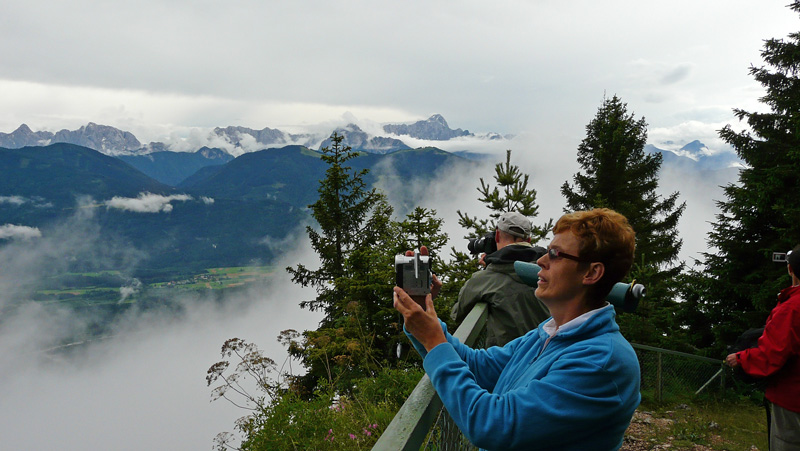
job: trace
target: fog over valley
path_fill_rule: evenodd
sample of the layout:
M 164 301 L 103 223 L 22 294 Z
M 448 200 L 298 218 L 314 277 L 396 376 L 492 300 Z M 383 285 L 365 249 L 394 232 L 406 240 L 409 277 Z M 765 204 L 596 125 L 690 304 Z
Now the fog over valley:
M 213 437 L 219 432 L 232 430 L 234 420 L 245 413 L 224 401 L 210 403 L 210 388 L 206 387 L 205 374 L 209 366 L 220 359 L 220 347 L 226 339 L 238 337 L 255 343 L 281 365 L 287 353 L 276 341 L 279 331 L 289 328 L 302 330 L 315 328 L 320 316 L 298 308 L 298 302 L 314 294 L 290 283 L 285 273 L 279 272 L 271 282 L 254 284 L 245 291 L 229 296 L 221 302 L 199 295 L 176 300 L 179 309 L 138 311 L 133 309 L 116 321 L 108 335 L 85 344 L 53 350 L 54 345 L 83 332 L 88 319 L 65 309 L 34 303 L 16 304 L 18 297 L 25 297 L 24 288 L 34 286 L 37 277 L 45 277 L 51 263 L 83 246 L 82 251 L 91 252 L 108 244 L 91 242 L 91 220 L 72 222 L 61 237 L 71 236 L 75 239 L 50 243 L 46 240 L 7 244 L 0 248 L 0 371 L 0 430 L 5 448 L 39 450 L 53 449 L 70 450 L 101 449 L 130 450 L 153 449 L 191 450 L 210 448 Z M 283 265 L 315 258 L 308 248 L 284 248 Z M 297 373 L 303 370 L 295 363 L 291 368 Z M 40 425 L 47 425 L 47 433 L 42 433 Z

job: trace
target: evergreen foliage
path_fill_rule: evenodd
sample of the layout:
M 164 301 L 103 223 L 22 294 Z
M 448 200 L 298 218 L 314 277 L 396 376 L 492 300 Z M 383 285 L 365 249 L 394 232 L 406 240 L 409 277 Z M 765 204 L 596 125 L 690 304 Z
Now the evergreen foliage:
M 647 155 L 644 151 L 647 135 L 645 118 L 637 120 L 624 103 L 616 96 L 604 100 L 596 115 L 586 127 L 587 135 L 578 147 L 578 162 L 583 170 L 573 176 L 574 185 L 564 182 L 561 191 L 568 202 L 564 212 L 600 208 L 610 208 L 626 216 L 636 233 L 636 259 L 631 276 L 648 288 L 647 297 L 639 306 L 635 315 L 619 319 L 628 340 L 644 343 L 660 344 L 671 328 L 677 277 L 684 266 L 677 261 L 682 242 L 678 237 L 677 225 L 686 203 L 677 204 L 679 193 L 675 192 L 665 198 L 657 194 L 658 174 L 662 161 L 661 154 Z
M 393 209 L 387 202 L 384 195 L 373 188 L 368 190 L 364 181 L 367 169 L 355 170 L 345 164 L 357 155 L 349 147 L 341 145 L 342 137 L 334 133 L 331 148 L 323 148 L 323 159 L 328 165 L 325 178 L 320 180 L 319 199 L 309 207 L 320 228 L 306 227 L 313 248 L 320 258 L 320 267 L 313 271 L 301 264 L 287 268 L 294 282 L 317 289 L 317 299 L 302 302 L 301 307 L 324 311 L 325 315 L 317 330 L 305 332 L 303 341 L 289 352 L 302 359 L 309 371 L 297 384 L 306 396 L 314 392 L 322 379 L 337 390 L 348 393 L 353 387 L 353 380 L 375 374 L 382 368 L 398 365 L 394 354 L 397 344 L 405 339 L 392 303 L 392 288 L 395 282 L 394 256 L 408 248 L 410 243 L 426 243 L 434 253 L 447 239 L 440 231 L 442 221 L 435 218 L 435 211 L 417 208 L 401 223 L 392 220 Z
M 417 249 L 424 245 L 428 248 L 431 259 L 431 270 L 439 277 L 449 279 L 449 265 L 442 260 L 442 250 L 448 240 L 448 235 L 440 231 L 444 221 L 436 216 L 436 210 L 420 207 L 416 207 L 404 220 L 398 223 L 398 240 L 395 250 L 395 254 L 400 254 L 407 250 Z M 433 299 L 435 309 L 439 317 L 445 321 L 449 321 L 452 302 L 441 294 Z M 407 339 L 401 335 L 400 343 L 407 345 Z
M 318 255 L 321 263 L 320 268 L 312 271 L 301 264 L 294 268 L 288 266 L 287 270 L 292 276 L 293 282 L 306 286 L 312 286 L 317 290 L 318 296 L 315 300 L 305 301 L 300 306 L 312 310 L 322 310 L 326 313 L 321 325 L 330 324 L 339 315 L 337 299 L 341 298 L 342 292 L 336 289 L 336 281 L 349 275 L 345 264 L 350 254 L 362 247 L 372 245 L 375 236 L 366 234 L 367 217 L 374 207 L 385 200 L 375 189 L 368 189 L 363 179 L 368 170 L 354 171 L 344 164 L 358 155 L 349 147 L 340 145 L 344 137 L 337 134 L 331 136 L 332 147 L 322 147 L 322 159 L 328 166 L 325 177 L 320 182 L 318 200 L 309 206 L 313 217 L 319 226 L 320 232 L 310 225 L 306 228 L 312 247 Z
M 720 210 L 709 236 L 709 246 L 717 251 L 704 254 L 705 272 L 709 279 L 694 310 L 701 312 L 707 324 L 713 325 L 717 351 L 721 351 L 746 329 L 763 325 L 769 311 L 774 307 L 778 291 L 791 284 L 785 265 L 772 263 L 772 252 L 785 252 L 800 242 L 800 208 L 796 195 L 800 186 L 798 171 L 800 167 L 800 80 L 800 32 L 794 32 L 785 39 L 770 39 L 765 41 L 761 54 L 767 66 L 750 67 L 750 74 L 765 88 L 766 94 L 759 100 L 769 107 L 769 112 L 750 112 L 739 109 L 733 110 L 738 119 L 747 123 L 748 129 L 737 132 L 729 124 L 719 132 L 721 138 L 731 145 L 746 165 L 740 172 L 739 181 L 724 187 L 725 200 L 717 202 Z M 800 1 L 794 1 L 788 7 L 800 14 Z
M 488 217 L 473 216 L 458 210 L 459 225 L 468 231 L 464 239 L 480 237 L 496 230 L 496 220 L 505 212 L 516 211 L 532 220 L 537 216 L 539 208 L 536 202 L 536 190 L 528 187 L 529 175 L 523 174 L 517 165 L 511 164 L 512 151 L 507 149 L 505 162 L 495 164 L 494 186 L 480 177 L 480 187 L 476 188 L 480 195 L 479 199 L 489 211 Z M 441 297 L 447 301 L 443 303 L 451 307 L 457 301 L 459 291 L 466 281 L 480 268 L 474 256 L 451 246 L 451 259 L 445 267 Z M 541 226 L 533 225 L 531 233 L 531 241 L 535 243 L 545 238 L 554 223 L 550 219 Z M 465 241 L 462 249 L 466 248 Z
M 374 370 L 381 360 L 375 353 L 375 326 L 383 304 L 389 304 L 391 286 L 389 282 L 390 272 L 380 261 L 373 260 L 375 249 L 385 248 L 389 236 L 388 225 L 392 210 L 383 196 L 374 189 L 368 189 L 363 179 L 368 170 L 353 171 L 346 163 L 357 155 L 350 147 L 342 146 L 343 136 L 335 134 L 331 137 L 332 146 L 322 148 L 322 159 L 328 166 L 325 177 L 320 182 L 318 200 L 309 206 L 320 230 L 307 225 L 307 231 L 312 247 L 320 258 L 320 267 L 314 271 L 301 264 L 287 269 L 295 283 L 315 287 L 317 294 L 316 299 L 301 302 L 301 307 L 325 312 L 318 330 L 304 332 L 305 338 L 302 344 L 289 351 L 301 358 L 309 371 L 301 380 L 307 394 L 312 392 L 320 379 L 326 379 L 332 385 L 340 382 L 346 387 L 349 380 Z
M 443 224 L 443 219 L 436 217 L 436 210 L 420 207 L 416 207 L 412 212 L 407 215 L 406 219 L 399 223 L 399 241 L 397 251 L 398 253 L 409 249 L 417 249 L 424 245 L 428 248 L 432 261 L 434 272 L 441 263 L 438 258 L 440 251 L 447 242 L 448 238 L 447 234 L 441 232 L 441 228 Z
M 507 150 L 505 163 L 496 163 L 494 176 L 496 187 L 486 183 L 483 178 L 479 178 L 481 186 L 477 188 L 480 195 L 479 201 L 483 202 L 490 211 L 489 218 L 472 217 L 457 210 L 460 225 L 474 234 L 466 237 L 481 236 L 496 229 L 495 221 L 504 213 L 515 211 L 529 218 L 535 218 L 538 214 L 539 207 L 536 203 L 536 190 L 528 187 L 529 175 L 521 172 L 518 166 L 511 164 L 511 150 Z M 544 238 L 552 226 L 552 220 L 544 225 L 532 227 L 531 237 L 532 243 Z
M 237 447 L 235 435 L 229 432 L 219 433 L 214 440 L 214 449 L 218 451 L 233 449 L 253 451 L 283 449 L 341 450 L 365 449 L 373 445 L 424 373 L 421 369 L 403 367 L 398 369 L 383 368 L 370 377 L 354 380 L 352 393 L 345 395 L 323 379 L 311 396 L 303 397 L 286 383 L 293 379 L 286 371 L 287 361 L 279 367 L 275 361 L 265 356 L 258 347 L 239 338 L 232 338 L 223 344 L 221 354 L 223 359 L 210 367 L 205 378 L 212 389 L 212 400 L 223 398 L 246 410 L 249 414 L 237 420 L 235 428 L 242 436 L 242 442 Z M 279 341 L 291 350 L 299 346 L 299 333 L 286 329 L 279 337 Z

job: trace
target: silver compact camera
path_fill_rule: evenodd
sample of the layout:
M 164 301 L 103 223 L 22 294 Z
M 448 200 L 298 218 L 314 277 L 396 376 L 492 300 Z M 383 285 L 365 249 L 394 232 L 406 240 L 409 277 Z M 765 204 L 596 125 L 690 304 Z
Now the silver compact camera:
M 425 296 L 431 292 L 432 278 L 432 274 L 430 264 L 430 256 L 426 255 L 421 255 L 418 249 L 416 249 L 413 256 L 400 255 L 396 255 L 395 259 L 396 279 L 396 285 L 401 288 L 410 296 Z
M 787 259 L 788 253 L 774 252 L 773 251 L 772 257 L 772 261 L 778 263 L 787 263 Z

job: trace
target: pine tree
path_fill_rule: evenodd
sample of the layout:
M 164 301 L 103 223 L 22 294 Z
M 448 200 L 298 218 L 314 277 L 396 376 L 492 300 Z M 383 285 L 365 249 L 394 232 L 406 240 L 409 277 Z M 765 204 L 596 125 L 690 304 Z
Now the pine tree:
M 300 358 L 308 369 L 307 375 L 296 378 L 295 387 L 310 395 L 317 387 L 320 379 L 326 380 L 333 387 L 344 392 L 352 389 L 352 380 L 376 374 L 381 368 L 398 365 L 395 353 L 397 343 L 407 341 L 398 322 L 398 315 L 392 305 L 392 288 L 395 284 L 394 256 L 413 245 L 425 244 L 435 254 L 447 239 L 441 232 L 442 220 L 435 217 L 436 211 L 417 208 L 402 223 L 392 220 L 393 210 L 383 194 L 374 189 L 367 189 L 364 179 L 367 170 L 355 171 L 345 163 L 358 155 L 342 144 L 342 137 L 335 133 L 331 138 L 331 148 L 323 148 L 323 159 L 329 166 L 324 179 L 320 181 L 319 200 L 309 207 L 319 226 L 319 231 L 309 225 L 307 232 L 313 248 L 320 257 L 320 268 L 312 271 L 301 264 L 287 268 L 296 283 L 316 288 L 317 298 L 300 304 L 304 307 L 324 311 L 325 315 L 317 330 L 304 332 L 302 339 L 289 349 L 291 355 Z
M 391 275 L 389 257 L 375 250 L 389 248 L 394 234 L 391 218 L 392 210 L 381 193 L 368 188 L 364 180 L 367 170 L 355 171 L 346 163 L 358 155 L 349 147 L 341 145 L 343 137 L 335 133 L 331 137 L 332 147 L 323 147 L 321 157 L 328 165 L 325 178 L 320 180 L 319 199 L 309 206 L 320 231 L 311 226 L 306 228 L 312 247 L 320 258 L 320 267 L 314 271 L 301 264 L 287 269 L 295 283 L 316 288 L 316 299 L 301 302 L 301 307 L 325 312 L 318 330 L 305 332 L 301 343 L 289 350 L 293 355 L 302 359 L 309 372 L 298 379 L 296 385 L 312 393 L 319 378 L 346 387 L 350 380 L 368 374 L 379 366 L 386 353 L 377 342 L 376 330 L 380 328 L 380 312 L 386 310 L 385 303 L 391 308 Z
M 662 161 L 661 154 L 648 155 L 644 152 L 647 136 L 647 125 L 644 118 L 637 120 L 624 103 L 615 95 L 610 99 L 606 98 L 595 116 L 586 127 L 587 135 L 578 147 L 578 162 L 583 170 L 573 176 L 574 186 L 565 181 L 560 190 L 568 202 L 564 212 L 597 208 L 611 208 L 626 216 L 636 233 L 636 261 L 631 275 L 647 286 L 648 294 L 637 310 L 638 318 L 629 317 L 621 319 L 621 326 L 627 326 L 626 337 L 641 342 L 660 342 L 672 326 L 671 313 L 675 291 L 675 278 L 681 273 L 682 265 L 677 261 L 682 242 L 678 237 L 677 223 L 685 208 L 685 202 L 677 206 L 678 192 L 663 198 L 655 193 L 658 187 L 658 174 Z
M 398 239 L 396 249 L 398 254 L 411 249 L 417 249 L 423 245 L 427 247 L 431 258 L 431 269 L 440 278 L 446 278 L 447 264 L 442 261 L 441 251 L 448 241 L 448 235 L 441 231 L 444 221 L 436 216 L 436 210 L 421 207 L 417 207 L 408 214 L 404 220 L 398 223 Z M 451 304 L 447 302 L 443 296 L 439 296 L 433 299 L 436 312 L 445 322 L 449 319 Z M 401 338 L 401 342 L 407 342 Z
M 471 233 L 464 238 L 480 236 L 495 230 L 496 225 L 495 221 L 504 213 L 515 211 L 529 218 L 536 218 L 539 208 L 536 202 L 536 190 L 528 187 L 529 175 L 521 172 L 518 166 L 511 164 L 511 150 L 507 150 L 505 163 L 498 163 L 495 167 L 495 173 L 494 178 L 496 183 L 494 187 L 486 183 L 483 178 L 479 179 L 481 187 L 477 188 L 480 195 L 478 200 L 484 203 L 490 212 L 488 217 L 472 217 L 458 210 L 459 224 Z M 532 226 L 531 239 L 534 243 L 544 238 L 552 226 L 552 220 L 542 226 Z
M 494 178 L 496 185 L 493 186 L 480 177 L 480 185 L 477 189 L 480 196 L 478 200 L 484 203 L 489 212 L 486 216 L 471 216 L 458 210 L 459 225 L 468 231 L 464 239 L 481 237 L 496 229 L 496 220 L 505 212 L 516 211 L 531 219 L 538 217 L 539 208 L 536 202 L 537 191 L 529 186 L 529 174 L 523 174 L 517 165 L 511 164 L 512 151 L 507 149 L 505 162 L 496 164 Z M 451 247 L 450 260 L 443 270 L 447 276 L 441 294 L 444 303 L 451 307 L 457 300 L 459 292 L 464 283 L 480 268 L 475 257 L 462 250 Z M 532 227 L 531 240 L 534 244 L 543 239 L 552 227 L 552 218 L 544 224 Z M 465 241 L 462 249 L 466 249 L 467 242 Z
M 349 276 L 346 264 L 348 258 L 354 250 L 371 245 L 376 236 L 369 233 L 366 229 L 368 214 L 385 199 L 374 189 L 368 189 L 364 180 L 367 170 L 355 171 L 345 163 L 359 155 L 348 146 L 342 146 L 343 137 L 335 133 L 331 136 L 332 146 L 322 148 L 322 160 L 328 164 L 325 178 L 320 180 L 319 197 L 317 201 L 309 206 L 312 216 L 319 226 L 319 232 L 311 226 L 306 227 L 312 247 L 320 258 L 320 268 L 311 270 L 300 264 L 295 268 L 288 266 L 287 270 L 292 276 L 293 282 L 314 287 L 318 294 L 316 299 L 302 302 L 301 307 L 313 310 L 323 310 L 326 315 L 322 322 L 323 325 L 329 323 L 337 314 L 337 300 L 343 295 L 336 287 L 336 280 Z
M 448 236 L 440 231 L 443 224 L 443 219 L 436 217 L 436 210 L 421 207 L 417 207 L 408 214 L 407 213 L 406 219 L 399 223 L 399 235 L 398 252 L 410 249 L 417 249 L 424 244 L 428 249 L 434 265 L 442 264 L 438 259 L 440 250 L 448 242 Z
M 772 252 L 785 252 L 800 242 L 800 205 L 797 200 L 800 162 L 800 86 L 800 33 L 794 32 L 785 39 L 770 39 L 765 42 L 761 55 L 768 66 L 750 67 L 750 73 L 767 91 L 759 100 L 769 107 L 769 112 L 749 112 L 739 109 L 734 110 L 737 119 L 746 121 L 750 129 L 736 133 L 729 124 L 720 131 L 720 137 L 732 146 L 745 164 L 739 175 L 738 183 L 729 184 L 724 189 L 725 200 L 718 202 L 720 210 L 709 236 L 709 246 L 716 251 L 705 254 L 705 271 L 710 280 L 701 300 L 708 324 L 715 325 L 716 350 L 720 351 L 746 329 L 763 325 L 769 311 L 774 307 L 778 291 L 790 284 L 785 265 L 772 263 Z M 800 1 L 795 1 L 788 6 L 796 13 L 800 12 Z

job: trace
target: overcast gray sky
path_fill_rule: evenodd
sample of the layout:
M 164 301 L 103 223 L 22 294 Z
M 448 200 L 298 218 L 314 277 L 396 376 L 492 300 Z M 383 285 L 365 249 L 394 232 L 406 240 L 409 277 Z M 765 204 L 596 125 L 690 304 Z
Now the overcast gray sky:
M 453 127 L 478 132 L 546 135 L 573 151 L 605 95 L 618 94 L 636 115 L 648 119 L 651 142 L 700 140 L 719 149 L 715 131 L 734 120 L 731 108 L 755 109 L 762 88 L 747 74 L 750 64 L 760 65 L 763 39 L 785 36 L 798 28 L 797 15 L 784 6 L 789 0 L 723 0 L 652 2 L 634 0 L 424 1 L 385 2 L 365 1 L 167 1 L 137 0 L 103 1 L 5 0 L 0 9 L 0 131 L 9 133 L 25 122 L 35 130 L 75 129 L 90 121 L 129 130 L 144 142 L 186 136 L 192 129 L 231 125 L 292 129 L 341 122 L 344 117 L 381 123 L 415 121 L 440 112 Z

